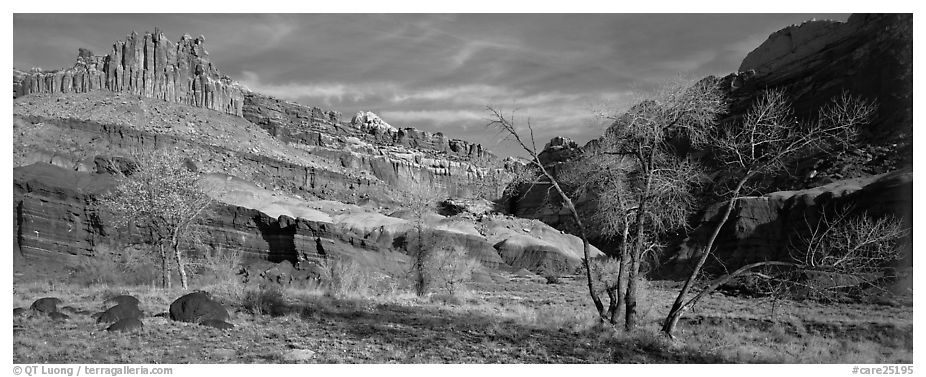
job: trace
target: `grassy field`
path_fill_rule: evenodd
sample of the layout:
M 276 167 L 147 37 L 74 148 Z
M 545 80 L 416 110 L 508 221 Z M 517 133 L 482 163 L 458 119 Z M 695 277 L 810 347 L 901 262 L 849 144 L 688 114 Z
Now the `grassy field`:
M 220 285 L 202 287 L 225 303 L 237 328 L 225 331 L 153 316 L 167 311 L 169 304 L 184 292 L 148 287 L 77 286 L 38 282 L 14 284 L 14 306 L 27 307 L 38 297 L 60 297 L 65 305 L 98 312 L 106 298 L 127 292 L 139 298 L 146 314 L 144 330 L 134 333 L 109 333 L 89 316 L 74 314 L 69 321 L 55 322 L 43 316 L 13 317 L 13 363 L 290 363 L 293 350 L 312 350 L 312 357 L 295 362 L 324 363 L 790 363 L 912 363 L 912 308 L 865 305 L 825 305 L 803 302 L 769 302 L 715 295 L 703 301 L 681 321 L 676 341 L 658 335 L 659 324 L 675 292 L 674 282 L 647 282 L 641 302 L 642 326 L 631 334 L 596 323 L 581 281 L 566 278 L 562 284 L 548 284 L 535 280 L 511 277 L 506 283 L 472 284 L 470 292 L 460 297 L 419 298 L 406 294 L 393 294 L 386 297 L 332 297 L 316 289 L 288 289 L 271 296 L 262 310 L 255 310 L 254 299 L 239 288 Z

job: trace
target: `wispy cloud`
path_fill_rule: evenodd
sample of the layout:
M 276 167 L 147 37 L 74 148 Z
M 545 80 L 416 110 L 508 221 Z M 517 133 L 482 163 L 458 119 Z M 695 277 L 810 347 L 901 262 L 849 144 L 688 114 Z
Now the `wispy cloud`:
M 322 106 L 348 114 L 361 110 L 375 111 L 391 124 L 444 132 L 449 136 L 485 143 L 501 154 L 518 153 L 515 148 L 498 143 L 498 136 L 484 129 L 487 105 L 516 110 L 523 116 L 530 116 L 539 144 L 556 135 L 571 136 L 581 143 L 600 135 L 602 125 L 595 118 L 596 111 L 619 111 L 641 98 L 633 93 L 645 91 L 677 73 L 698 77 L 735 71 L 743 58 L 777 29 L 815 17 L 846 20 L 847 15 L 757 14 L 700 14 L 696 15 L 610 14 L 460 14 L 450 15 L 414 14 L 146 14 L 14 14 L 14 66 L 56 68 L 72 65 L 77 47 L 90 47 L 97 53 L 105 53 L 113 41 L 121 39 L 133 29 L 141 31 L 160 27 L 173 41 L 184 33 L 207 36 L 206 47 L 215 66 L 257 92 L 305 104 Z

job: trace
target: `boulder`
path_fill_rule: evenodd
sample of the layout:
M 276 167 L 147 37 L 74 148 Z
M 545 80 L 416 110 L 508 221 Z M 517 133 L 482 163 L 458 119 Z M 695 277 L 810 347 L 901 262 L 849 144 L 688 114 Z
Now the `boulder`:
M 31 306 L 32 310 L 44 313 L 51 313 L 58 312 L 57 305 L 62 302 L 60 299 L 52 297 L 48 297 L 44 298 L 41 298 L 33 302 Z
M 97 323 L 112 323 L 129 318 L 139 318 L 143 317 L 143 313 L 137 306 L 129 305 L 116 305 L 99 314 L 97 318 Z
M 124 318 L 114 323 L 107 328 L 106 331 L 115 332 L 113 331 L 124 332 L 129 332 L 143 329 L 143 322 L 137 318 Z
M 213 320 L 224 321 L 229 319 L 228 311 L 219 303 L 211 298 L 209 294 L 205 292 L 193 292 L 176 299 L 170 306 L 169 311 L 171 320 L 189 322 L 199 322 L 207 320 Z
M 136 297 L 129 295 L 120 295 L 108 299 L 104 301 L 104 305 L 121 305 L 138 307 L 140 302 Z
M 53 320 L 58 321 L 65 321 L 69 320 L 69 316 L 63 313 L 59 312 L 50 312 L 52 313 L 48 313 L 48 317 Z
M 27 310 L 21 307 L 18 307 L 13 309 L 13 315 L 14 317 L 19 316 L 26 314 Z

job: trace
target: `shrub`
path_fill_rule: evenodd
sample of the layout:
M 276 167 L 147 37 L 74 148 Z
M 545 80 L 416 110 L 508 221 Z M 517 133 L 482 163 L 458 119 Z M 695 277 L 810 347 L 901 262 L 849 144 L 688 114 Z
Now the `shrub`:
M 550 273 L 542 275 L 546 279 L 546 284 L 561 284 L 562 282 L 559 276 L 554 274 L 548 274 Z
M 452 296 L 466 289 L 466 283 L 469 281 L 472 274 L 480 265 L 478 261 L 467 256 L 464 248 L 455 245 L 448 247 L 433 250 L 428 254 L 424 262 L 425 279 L 430 290 L 442 291 L 448 295 Z
M 391 297 L 395 295 L 401 290 L 402 286 L 398 280 L 384 273 L 375 271 L 369 271 L 357 262 L 351 259 L 342 259 L 338 258 L 326 260 L 322 265 L 322 285 L 328 294 L 341 297 L 350 296 L 368 297 L 375 296 Z
M 600 258 L 596 258 L 591 260 L 589 264 L 596 287 L 599 293 L 610 287 L 616 287 L 618 283 L 620 268 L 620 260 L 616 258 L 608 258 L 604 259 Z
M 267 314 L 273 316 L 279 316 L 285 314 L 288 308 L 283 292 L 282 288 L 276 285 L 270 284 L 266 285 L 262 285 L 255 289 L 254 288 L 248 289 L 245 293 L 242 305 L 247 311 L 255 315 L 260 315 Z
M 151 253 L 137 248 L 125 248 L 118 252 L 107 247 L 103 246 L 94 250 L 94 256 L 84 259 L 76 266 L 72 268 L 69 279 L 73 283 L 87 286 L 104 284 L 115 285 L 125 285 L 134 286 L 151 284 L 157 281 L 160 275 L 157 264 Z
M 193 272 L 199 276 L 202 283 L 226 283 L 238 281 L 238 276 L 242 270 L 242 255 L 239 249 L 225 250 L 217 248 L 203 253 L 203 255 L 189 262 L 188 264 Z

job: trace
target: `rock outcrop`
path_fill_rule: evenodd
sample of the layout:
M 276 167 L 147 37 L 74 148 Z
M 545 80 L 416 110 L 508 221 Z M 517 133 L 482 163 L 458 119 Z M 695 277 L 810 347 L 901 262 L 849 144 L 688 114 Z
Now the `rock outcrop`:
M 730 218 L 724 226 L 715 244 L 715 254 L 727 270 L 732 270 L 746 264 L 769 260 L 790 260 L 788 249 L 790 236 L 807 230 L 808 224 L 816 224 L 822 211 L 851 206 L 854 214 L 866 213 L 872 216 L 892 215 L 903 220 L 907 228 L 912 229 L 913 213 L 913 174 L 909 169 L 874 176 L 840 181 L 823 186 L 804 190 L 777 192 L 762 196 L 745 198 L 738 201 Z M 674 254 L 673 264 L 683 269 L 689 260 L 699 257 L 707 240 L 722 212 L 725 203 L 717 203 L 707 209 L 694 226 L 694 230 Z M 908 259 L 904 262 L 912 267 L 912 253 L 908 253 Z
M 67 69 L 48 71 L 34 69 L 28 72 L 14 71 L 14 97 L 37 93 L 82 93 L 104 89 L 116 92 L 122 92 L 210 109 L 234 115 L 241 116 L 246 89 L 219 72 L 217 68 L 208 60 L 204 37 L 192 38 L 185 34 L 176 44 L 167 39 L 161 31 L 140 35 L 134 31 L 127 36 L 125 41 L 114 42 L 111 52 L 105 55 L 95 55 L 85 49 L 80 49 L 74 66 Z
M 351 120 L 351 125 L 365 132 L 376 134 L 383 133 L 394 133 L 398 131 L 398 129 L 387 123 L 374 113 L 370 111 L 359 111 Z
M 359 206 L 329 201 L 307 201 L 279 196 L 276 192 L 262 189 L 234 177 L 208 173 L 200 184 L 219 201 L 208 213 L 201 226 L 203 245 L 215 250 L 237 250 L 249 261 L 265 260 L 275 263 L 286 261 L 298 267 L 332 257 L 346 257 L 388 273 L 405 270 L 408 262 L 408 235 L 414 225 L 401 214 L 384 215 Z M 52 262 L 79 262 L 81 257 L 95 256 L 96 246 L 138 240 L 148 231 L 143 223 L 118 232 L 105 226 L 105 214 L 96 212 L 89 206 L 94 197 L 110 189 L 115 181 L 107 174 L 78 172 L 43 163 L 14 168 L 14 206 L 18 209 L 14 216 L 14 249 L 26 258 Z M 441 244 L 457 244 L 467 249 L 470 256 L 490 268 L 503 268 L 507 263 L 493 246 L 513 235 L 510 231 L 501 229 L 530 229 L 518 237 L 539 238 L 527 243 L 544 246 L 542 255 L 531 257 L 529 268 L 544 266 L 575 267 L 580 263 L 581 243 L 577 237 L 562 234 L 539 222 L 528 227 L 486 218 L 477 223 L 495 230 L 488 233 L 478 231 L 472 219 L 435 217 L 428 226 Z M 506 255 L 511 261 L 519 258 L 514 254 L 531 248 L 506 249 Z M 556 263 L 545 263 L 545 259 L 555 259 Z

